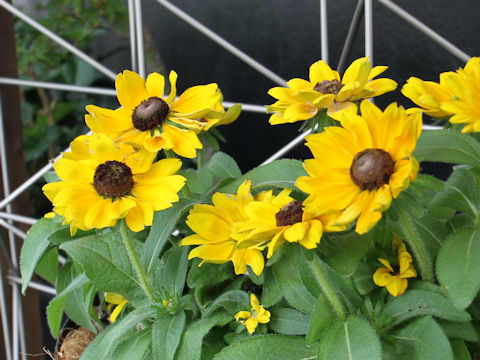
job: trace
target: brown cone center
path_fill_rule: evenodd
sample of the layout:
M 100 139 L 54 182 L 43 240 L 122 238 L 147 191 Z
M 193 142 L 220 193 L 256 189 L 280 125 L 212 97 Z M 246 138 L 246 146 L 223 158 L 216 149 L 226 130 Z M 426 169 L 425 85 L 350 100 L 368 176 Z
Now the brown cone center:
M 137 129 L 141 131 L 146 131 L 151 130 L 163 123 L 167 116 L 169 111 L 169 107 L 167 103 L 162 99 L 158 97 L 151 97 L 148 99 L 143 101 L 133 110 L 132 114 L 132 118 L 133 126 Z
M 302 221 L 303 211 L 302 206 L 302 202 L 296 201 L 294 200 L 289 203 L 281 208 L 279 212 L 275 214 L 276 222 L 277 226 L 286 226 L 295 224 Z
M 354 183 L 363 190 L 372 190 L 376 188 L 379 188 L 385 184 L 388 183 L 389 179 L 393 172 L 394 164 L 390 154 L 381 149 L 366 149 L 356 155 L 350 168 L 350 175 Z
M 337 95 L 341 89 L 344 85 L 339 81 L 335 79 L 333 80 L 323 80 L 322 82 L 318 82 L 315 86 L 313 90 L 317 91 L 323 94 L 332 94 Z
M 96 191 L 101 195 L 111 198 L 117 198 L 128 194 L 132 188 L 134 183 L 133 181 L 131 169 L 123 163 L 116 161 L 108 161 L 96 167 L 94 175 L 94 180 L 93 185 Z

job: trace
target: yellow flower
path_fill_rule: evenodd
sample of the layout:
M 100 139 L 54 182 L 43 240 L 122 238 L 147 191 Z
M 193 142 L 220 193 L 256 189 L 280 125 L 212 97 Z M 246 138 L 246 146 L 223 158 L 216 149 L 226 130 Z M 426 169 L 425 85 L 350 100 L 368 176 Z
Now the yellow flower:
M 271 125 L 286 123 L 291 123 L 312 118 L 322 109 L 327 109 L 328 115 L 355 106 L 354 101 L 377 96 L 393 90 L 397 87 L 397 83 L 390 79 L 384 78 L 371 80 L 388 69 L 386 66 L 377 66 L 373 68 L 368 58 L 364 57 L 356 60 L 347 68 L 341 80 L 338 72 L 333 70 L 323 61 L 318 61 L 310 66 L 309 81 L 297 78 L 292 79 L 287 82 L 288 88 L 278 87 L 270 89 L 268 94 L 279 100 L 266 108 L 268 112 L 274 112 L 269 121 Z
M 270 258 L 275 252 L 285 241 L 292 242 L 297 242 L 308 249 L 316 248 L 321 238 L 328 219 L 328 215 L 318 218 L 314 218 L 312 214 L 304 210 L 301 202 L 297 201 L 289 196 L 291 190 L 285 189 L 276 196 L 263 196 L 260 201 L 255 201 L 246 205 L 244 210 L 249 220 L 235 223 L 231 226 L 232 232 L 232 237 L 239 241 L 238 248 L 242 248 L 246 246 L 261 245 L 268 243 L 268 249 L 267 258 Z
M 362 117 L 353 112 L 342 112 L 338 118 L 342 127 L 331 126 L 322 133 L 309 135 L 306 144 L 312 152 L 314 159 L 309 159 L 303 162 L 308 175 L 297 179 L 296 186 L 309 195 L 304 202 L 305 209 L 318 215 L 329 214 L 334 217 L 331 226 L 347 226 L 357 218 L 356 232 L 360 234 L 368 232 L 382 217 L 382 212 L 389 208 L 392 198 L 397 198 L 400 192 L 408 188 L 410 181 L 415 179 L 418 171 L 418 163 L 412 156 L 417 140 L 420 135 L 422 127 L 421 112 L 413 112 L 409 114 L 401 107 L 391 103 L 383 112 L 371 102 L 364 100 L 360 105 Z
M 402 295 L 405 291 L 408 285 L 407 278 L 414 278 L 418 276 L 412 262 L 412 258 L 410 254 L 406 249 L 405 245 L 400 239 L 400 244 L 398 248 L 398 260 L 399 266 L 395 271 L 388 261 L 382 258 L 377 259 L 386 267 L 377 269 L 373 276 L 373 280 L 377 286 L 381 287 L 385 286 L 390 294 L 395 297 Z
M 269 311 L 264 309 L 260 304 L 258 298 L 253 294 L 250 295 L 251 307 L 251 311 L 242 311 L 238 312 L 235 316 L 236 322 L 240 321 L 244 325 L 246 326 L 247 330 L 250 334 L 254 333 L 259 323 L 269 323 L 271 315 Z
M 146 81 L 137 74 L 127 70 L 117 76 L 116 83 L 117 95 L 121 108 L 114 110 L 105 109 L 91 105 L 87 106 L 86 123 L 93 132 L 99 132 L 107 134 L 116 141 L 138 144 L 151 152 L 156 152 L 162 149 L 171 150 L 181 156 L 192 158 L 196 156 L 196 149 L 200 149 L 202 145 L 194 131 L 188 129 L 196 126 L 194 120 L 204 118 L 216 107 L 221 95 L 216 84 L 212 84 L 190 87 L 176 99 L 176 86 L 177 74 L 171 70 L 169 77 L 171 88 L 170 94 L 165 97 L 164 92 L 165 78 L 157 73 L 153 73 L 148 76 Z
M 179 199 L 177 193 L 183 186 L 186 179 L 182 176 L 175 174 L 181 166 L 181 161 L 177 159 L 164 159 L 152 164 L 156 155 L 143 149 L 136 151 L 131 147 L 126 145 L 118 146 L 106 134 L 95 134 L 90 137 L 82 138 L 80 143 L 88 145 L 89 153 L 75 154 L 75 148 L 60 159 L 55 162 L 54 168 L 61 181 L 44 185 L 43 190 L 48 199 L 53 202 L 53 211 L 64 217 L 66 223 L 70 224 L 71 232 L 75 233 L 76 229 L 87 230 L 93 228 L 101 228 L 114 226 L 117 220 L 125 217 L 128 227 L 133 231 L 140 231 L 146 226 L 151 226 L 153 218 L 153 212 L 168 208 Z
M 401 91 L 403 95 L 407 97 L 417 105 L 420 106 L 422 111 L 426 114 L 433 117 L 442 117 L 451 115 L 451 113 L 446 111 L 441 108 L 441 104 L 445 101 L 448 101 L 453 96 L 453 92 L 447 82 L 447 77 L 452 73 L 442 73 L 440 76 L 440 83 L 436 83 L 431 81 L 424 81 L 415 77 L 410 77 L 407 82 L 403 87 Z
M 449 85 L 454 91 L 454 96 L 445 101 L 441 105 L 441 109 L 446 112 L 454 115 L 448 120 L 454 124 L 467 124 L 462 128 L 462 133 L 472 132 L 476 132 L 480 131 L 480 57 L 473 57 L 466 65 L 464 69 L 460 69 L 455 73 L 449 73 L 446 80 Z
M 112 313 L 109 318 L 110 323 L 114 323 L 124 307 L 127 303 L 128 302 L 124 297 L 119 294 L 111 292 L 106 292 L 105 295 L 105 301 L 109 303 L 108 307 L 108 311 Z M 113 311 L 113 313 L 112 309 L 114 305 L 116 305 Z
M 251 267 L 254 273 L 258 275 L 262 273 L 264 266 L 264 259 L 261 251 L 265 248 L 257 245 L 241 249 L 237 248 L 237 241 L 232 238 L 230 228 L 234 222 L 246 220 L 246 216 L 243 207 L 254 200 L 250 192 L 251 181 L 247 180 L 239 186 L 239 187 L 236 195 L 216 193 L 212 196 L 212 201 L 213 205 L 198 204 L 193 207 L 188 216 L 186 224 L 196 233 L 185 238 L 181 241 L 180 245 L 200 245 L 189 252 L 189 259 L 197 257 L 203 259 L 202 263 L 207 262 L 220 264 L 232 261 L 236 274 L 244 274 L 247 270 L 247 264 Z

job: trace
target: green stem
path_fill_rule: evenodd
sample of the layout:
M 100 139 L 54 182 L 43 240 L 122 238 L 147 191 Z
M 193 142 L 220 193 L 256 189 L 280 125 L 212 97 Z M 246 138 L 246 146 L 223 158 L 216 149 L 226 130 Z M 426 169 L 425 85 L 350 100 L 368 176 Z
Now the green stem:
M 203 132 L 199 134 L 200 141 L 202 142 L 202 148 L 198 150 L 197 155 L 197 168 L 198 170 L 202 168 L 204 164 L 205 160 L 205 153 L 206 143 L 207 143 L 204 135 Z
M 326 273 L 326 269 L 319 258 L 314 255 L 313 259 L 309 261 L 309 265 L 318 283 L 324 294 L 332 306 L 338 317 L 339 317 L 343 322 L 346 318 L 345 310 L 342 303 L 336 293 Z
M 140 262 L 139 256 L 134 247 L 133 241 L 130 235 L 124 218 L 120 223 L 120 230 L 121 236 L 125 246 L 127 253 L 131 263 L 134 268 L 143 290 L 146 294 L 151 300 L 155 300 L 155 297 L 153 289 L 143 268 Z
M 398 208 L 398 212 L 399 220 L 399 224 L 403 232 L 405 238 L 403 239 L 409 246 L 413 253 L 418 265 L 420 274 L 425 281 L 432 282 L 434 281 L 433 266 L 432 261 L 426 248 L 421 238 L 415 228 L 411 218 L 409 214 L 403 209 Z

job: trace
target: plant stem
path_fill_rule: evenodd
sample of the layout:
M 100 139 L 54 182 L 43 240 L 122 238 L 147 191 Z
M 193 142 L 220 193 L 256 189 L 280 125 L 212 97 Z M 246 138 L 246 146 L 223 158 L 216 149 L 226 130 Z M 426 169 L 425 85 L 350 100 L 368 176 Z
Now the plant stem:
M 419 271 L 425 281 L 433 282 L 434 278 L 432 261 L 426 248 L 421 238 L 418 233 L 415 229 L 414 225 L 410 216 L 404 209 L 398 208 L 399 224 L 403 232 L 404 239 L 410 247 L 417 261 L 419 267 Z
M 131 263 L 134 268 L 143 290 L 150 299 L 154 301 L 155 299 L 154 291 L 142 266 L 137 252 L 136 251 L 131 237 L 128 230 L 125 219 L 121 219 L 120 226 L 120 230 L 121 236 L 125 246 L 127 253 Z
M 318 256 L 314 255 L 313 259 L 309 261 L 309 265 L 320 287 L 328 300 L 332 306 L 338 317 L 339 317 L 343 322 L 346 318 L 345 310 L 342 303 L 338 297 L 326 273 L 326 268 L 321 262 Z

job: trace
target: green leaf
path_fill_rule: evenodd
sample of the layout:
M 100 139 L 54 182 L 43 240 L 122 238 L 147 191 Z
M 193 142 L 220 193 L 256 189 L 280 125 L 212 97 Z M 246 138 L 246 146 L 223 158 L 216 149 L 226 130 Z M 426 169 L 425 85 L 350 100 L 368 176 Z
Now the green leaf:
M 216 179 L 223 180 L 229 178 L 238 178 L 242 176 L 241 171 L 234 159 L 228 155 L 222 152 L 216 152 L 211 158 L 206 165 L 207 169 Z
M 22 293 L 24 294 L 33 275 L 35 269 L 43 256 L 46 252 L 49 245 L 48 237 L 60 228 L 63 227 L 58 219 L 52 218 L 53 219 L 42 218 L 35 223 L 28 232 L 22 247 L 20 257 L 20 269 L 22 276 Z
M 316 346 L 311 346 L 307 345 L 302 337 L 283 335 L 266 335 L 250 337 L 232 344 L 232 345 L 225 348 L 214 357 L 213 360 L 233 360 L 248 359 L 277 360 L 281 359 L 296 360 L 305 360 L 310 359 L 312 360 L 316 358 Z
M 465 311 L 460 310 L 455 307 L 448 298 L 436 293 L 419 290 L 410 290 L 401 296 L 394 298 L 387 303 L 384 309 L 385 313 L 393 317 L 393 321 L 390 326 L 395 326 L 413 317 L 431 315 L 444 319 L 453 321 L 468 322 L 471 318 L 469 314 Z
M 438 254 L 436 266 L 438 281 L 445 289 L 455 306 L 461 309 L 466 308 L 473 300 L 480 288 L 480 257 L 480 229 L 468 228 L 464 228 L 450 235 L 445 242 Z
M 452 341 L 451 342 L 451 347 L 453 351 L 455 360 L 471 360 L 472 358 L 467 347 L 464 342 L 465 341 L 458 340 L 454 340 Z
M 230 290 L 217 297 L 213 303 L 203 312 L 203 317 L 207 317 L 208 315 L 221 307 L 228 311 L 232 315 L 236 314 L 238 311 L 245 310 L 246 307 L 250 307 L 250 303 L 249 296 L 246 292 L 239 290 Z
M 186 319 L 185 313 L 183 311 L 175 315 L 162 318 L 156 319 L 153 325 L 152 337 L 153 355 L 155 359 L 173 360 L 176 351 L 179 345 L 185 325 Z
M 372 243 L 372 238 L 370 233 L 363 235 L 359 235 L 353 232 L 339 236 L 333 235 L 321 241 L 319 247 L 320 252 L 325 255 L 322 257 L 329 266 L 343 276 L 351 276 L 355 271 Z
M 135 330 L 135 329 L 141 322 L 150 317 L 155 316 L 156 310 L 149 306 L 136 309 L 121 319 L 119 319 L 114 323 L 110 325 L 97 336 L 89 345 L 81 355 L 80 360 L 91 360 L 108 359 L 115 360 L 116 358 L 110 356 L 117 345 L 126 338 L 128 333 Z
M 478 191 L 478 187 L 476 183 L 477 176 L 470 171 L 464 168 L 457 168 L 449 178 L 445 185 L 445 190 L 437 193 L 430 203 L 428 211 L 436 216 L 441 215 L 442 209 L 447 208 L 457 210 L 476 218 L 479 212 L 480 197 Z M 450 213 L 450 211 L 447 212 L 443 211 L 447 217 Z
M 80 288 L 89 282 L 88 278 L 83 273 L 74 279 L 70 284 L 53 299 L 51 301 L 47 307 L 47 319 L 52 335 L 56 338 L 59 334 L 63 313 L 65 302 L 67 298 L 72 292 L 78 288 Z
M 325 332 L 320 342 L 318 356 L 318 360 L 343 360 L 347 359 L 352 360 L 361 360 L 365 359 L 372 360 L 381 360 L 382 356 L 380 340 L 376 332 L 366 320 L 354 315 L 350 315 L 345 322 L 337 321 Z
M 88 283 L 75 289 L 66 297 L 65 301 L 64 310 L 68 317 L 77 324 L 86 328 L 95 333 L 97 332 L 97 328 L 93 324 L 94 319 L 90 315 L 94 313 L 92 307 L 93 299 L 96 292 L 91 283 Z M 57 291 L 61 292 L 81 274 L 75 267 L 72 261 L 68 261 L 62 268 L 56 285 Z
M 147 276 L 151 272 L 154 262 L 158 257 L 167 242 L 179 219 L 194 203 L 192 200 L 182 199 L 169 208 L 155 213 L 152 227 L 151 227 L 150 232 L 143 246 L 142 251 L 140 256 L 142 264 L 146 267 Z
M 161 283 L 165 290 L 171 295 L 176 294 L 180 296 L 182 295 L 188 268 L 188 257 L 189 247 L 181 247 L 177 245 L 173 245 L 165 254 L 162 258 L 162 265 L 159 270 L 159 275 L 162 280 Z
M 453 339 L 458 339 L 467 341 L 472 342 L 478 342 L 479 338 L 475 329 L 471 322 L 455 322 L 443 320 L 439 320 L 438 323 L 441 327 L 448 338 Z
M 358 267 L 356 272 L 353 274 L 352 279 L 355 288 L 360 295 L 365 295 L 377 287 L 373 281 L 373 275 L 375 270 L 369 263 L 361 262 Z
M 321 295 L 318 299 L 313 313 L 307 335 L 306 336 L 306 340 L 308 344 L 312 344 L 318 341 L 321 337 L 325 330 L 329 328 L 334 321 L 338 319 L 336 314 L 330 303 L 325 295 Z
M 223 187 L 218 191 L 225 193 L 235 193 L 240 184 L 246 179 L 250 179 L 252 182 L 251 192 L 253 193 L 264 190 L 267 190 L 273 187 L 280 188 L 286 188 L 295 189 L 295 182 L 298 177 L 307 175 L 306 171 L 304 170 L 302 162 L 298 160 L 288 159 L 281 159 L 265 165 L 260 166 L 248 172 L 237 180 Z
M 190 270 L 187 277 L 187 283 L 190 288 L 195 288 L 203 286 L 208 286 L 218 284 L 234 276 L 232 263 L 219 264 L 205 263 L 199 267 L 201 260 L 195 258 L 192 262 Z
M 115 360 L 144 360 L 152 357 L 146 356 L 148 353 L 152 345 L 152 328 L 147 328 L 143 330 L 136 333 L 132 336 L 125 337 L 125 340 L 118 345 L 113 352 L 110 359 Z
M 35 272 L 44 279 L 49 282 L 53 284 L 56 282 L 58 275 L 59 270 L 58 269 L 58 247 L 54 247 L 46 252 L 36 267 Z
M 215 326 L 222 326 L 233 320 L 231 315 L 224 312 L 219 312 L 207 318 L 201 319 L 187 326 L 187 328 L 183 335 L 177 352 L 175 358 L 177 360 L 201 360 L 203 337 Z
M 119 293 L 135 306 L 135 303 L 144 303 L 147 299 L 132 267 L 120 235 L 118 232 L 111 232 L 101 235 L 89 236 L 65 243 L 61 245 L 61 249 L 65 250 L 74 260 L 82 265 L 87 275 L 98 289 L 102 291 L 113 292 Z
M 288 335 L 304 335 L 307 333 L 311 317 L 300 312 L 296 310 L 288 308 L 276 308 L 271 311 L 271 318 L 269 324 L 269 328 L 278 333 Z
M 264 268 L 264 282 L 262 294 L 261 299 L 261 304 L 268 307 L 273 305 L 282 299 L 283 295 L 279 284 L 271 267 Z
M 417 143 L 415 151 L 413 155 L 419 162 L 426 161 L 439 162 L 469 165 L 480 169 L 480 144 L 468 135 L 459 133 L 452 130 L 429 130 L 423 131 Z
M 405 352 L 400 359 L 418 359 L 453 360 L 453 353 L 447 338 L 438 324 L 431 318 L 431 317 L 427 316 L 415 320 L 406 326 L 399 329 L 390 336 L 398 340 L 396 346 Z
M 299 251 L 291 251 L 288 256 L 284 256 L 280 262 L 275 263 L 272 267 L 273 271 L 282 291 L 284 297 L 290 305 L 306 314 L 312 314 L 316 301 L 315 297 L 311 294 L 304 284 L 298 266 L 299 256 L 297 255 Z M 294 246 L 299 244 L 295 244 L 288 247 L 292 250 Z M 288 245 L 287 243 L 282 246 Z

